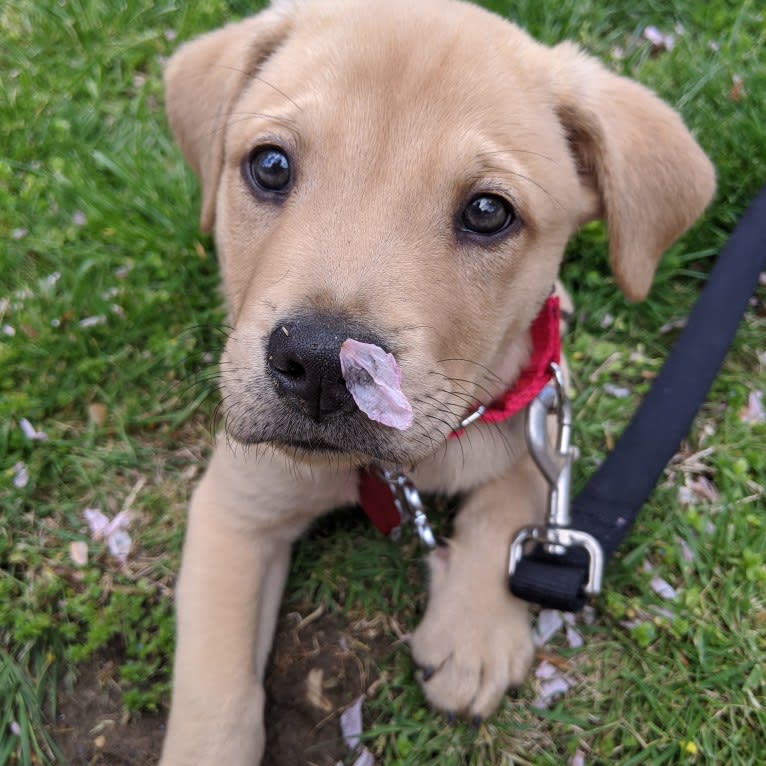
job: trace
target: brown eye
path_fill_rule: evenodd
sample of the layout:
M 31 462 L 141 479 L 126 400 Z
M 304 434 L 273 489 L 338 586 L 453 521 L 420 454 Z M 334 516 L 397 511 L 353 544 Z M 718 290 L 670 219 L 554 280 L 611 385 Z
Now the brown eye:
M 260 190 L 268 192 L 285 192 L 291 181 L 291 168 L 289 159 L 285 152 L 277 147 L 267 146 L 256 148 L 250 155 L 247 164 L 247 169 L 250 179 Z
M 509 227 L 516 218 L 515 211 L 508 201 L 497 195 L 491 194 L 482 194 L 474 197 L 464 209 L 461 215 L 461 223 L 465 230 L 482 235 L 490 235 L 498 233 Z

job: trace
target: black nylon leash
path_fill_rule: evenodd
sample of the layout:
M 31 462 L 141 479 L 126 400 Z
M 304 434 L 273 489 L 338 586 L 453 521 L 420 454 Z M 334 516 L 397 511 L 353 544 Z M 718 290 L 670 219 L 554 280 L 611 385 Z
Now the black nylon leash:
M 686 435 L 722 364 L 762 271 L 766 268 L 766 190 L 764 186 L 743 216 L 719 256 L 679 338 L 646 396 L 615 447 L 572 503 L 572 528 L 591 534 L 601 545 L 605 560 L 610 557 L 627 534 L 665 467 Z M 562 554 L 548 554 L 538 545 L 520 559 L 509 579 L 512 593 L 522 599 L 548 607 L 574 612 L 580 610 L 586 601 L 584 590 L 588 577 L 589 557 L 584 548 L 571 548 Z

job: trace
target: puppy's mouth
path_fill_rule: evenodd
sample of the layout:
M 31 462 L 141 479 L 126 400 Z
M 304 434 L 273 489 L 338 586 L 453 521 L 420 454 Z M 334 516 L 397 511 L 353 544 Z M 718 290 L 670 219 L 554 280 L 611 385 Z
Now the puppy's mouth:
M 293 440 L 275 440 L 274 446 L 287 450 L 298 450 L 310 453 L 341 453 L 345 451 L 340 447 L 336 445 L 320 439 L 312 440 L 297 439 Z
M 410 465 L 422 458 L 417 448 L 417 439 L 413 443 L 399 432 L 369 421 L 365 415 L 357 410 L 344 416 L 319 424 L 291 409 L 272 404 L 244 414 L 238 406 L 232 406 L 225 420 L 225 430 L 230 438 L 244 445 L 269 445 L 293 458 L 311 460 L 325 458 L 358 466 L 366 465 L 373 461 L 399 465 Z M 433 438 L 428 444 L 435 444 Z
M 374 461 L 388 464 L 409 465 L 417 461 L 417 456 L 410 455 L 408 451 L 384 440 L 347 438 L 338 443 L 324 438 L 308 438 L 304 436 L 293 438 L 285 434 L 279 434 L 270 438 L 258 439 L 257 443 L 267 444 L 295 459 L 305 459 L 310 461 L 316 458 L 324 458 L 344 462 L 357 466 L 364 466 Z M 244 439 L 234 436 L 239 441 L 251 444 L 256 443 L 251 439 Z

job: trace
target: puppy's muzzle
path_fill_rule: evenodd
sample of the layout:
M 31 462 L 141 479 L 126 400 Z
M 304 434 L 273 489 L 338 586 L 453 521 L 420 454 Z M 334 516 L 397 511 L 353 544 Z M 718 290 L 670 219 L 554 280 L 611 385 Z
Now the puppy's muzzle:
M 369 330 L 343 317 L 328 315 L 310 315 L 304 317 L 278 322 L 269 336 L 267 347 L 267 368 L 281 399 L 290 407 L 303 413 L 316 423 L 320 423 L 354 413 L 358 409 L 343 379 L 340 363 L 340 346 L 349 337 L 378 345 L 382 345 Z

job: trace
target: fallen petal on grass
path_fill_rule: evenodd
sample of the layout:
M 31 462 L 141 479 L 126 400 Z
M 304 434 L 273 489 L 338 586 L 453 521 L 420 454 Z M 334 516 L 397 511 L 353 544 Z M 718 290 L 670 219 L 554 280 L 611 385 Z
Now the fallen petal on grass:
M 584 645 L 584 641 L 580 633 L 576 629 L 569 625 L 566 625 L 566 637 L 569 648 L 576 649 L 580 648 Z
M 95 540 L 100 540 L 105 536 L 109 523 L 109 518 L 98 509 L 91 508 L 87 508 L 82 512 L 90 529 L 91 536 Z
M 125 563 L 132 547 L 132 541 L 130 536 L 125 530 L 119 530 L 108 536 L 107 541 L 107 547 L 111 555 L 121 563 Z
M 650 580 L 650 585 L 653 591 L 662 598 L 666 600 L 673 600 L 677 598 L 677 591 L 666 581 L 660 577 L 655 577 Z
M 656 26 L 649 26 L 644 29 L 643 37 L 651 43 L 653 52 L 669 51 L 673 49 L 675 42 L 674 35 L 661 32 Z
M 93 316 L 87 317 L 79 321 L 79 327 L 84 329 L 105 324 L 106 322 L 106 315 L 95 315 Z
M 42 431 L 37 431 L 27 418 L 19 418 L 19 425 L 26 437 L 32 441 L 46 441 L 48 438 L 47 434 Z
M 564 695 L 571 687 L 571 682 L 562 675 L 558 675 L 540 683 L 540 693 L 532 704 L 536 708 L 546 709 L 558 698 Z
M 364 695 L 360 695 L 352 705 L 343 712 L 340 718 L 340 724 L 341 732 L 347 745 L 350 749 L 354 749 L 359 745 L 363 729 L 362 716 L 362 706 L 364 699 Z
M 661 326 L 659 330 L 660 334 L 667 334 L 675 330 L 682 329 L 686 326 L 687 318 L 683 317 L 678 319 L 673 320 Z
M 543 660 L 535 671 L 535 677 L 542 680 L 550 679 L 559 674 L 559 670 L 553 664 L 546 660 Z
M 688 543 L 684 540 L 679 538 L 678 542 L 681 553 L 681 557 L 685 562 L 690 563 L 694 561 L 694 555 Z
M 740 420 L 745 423 L 752 425 L 760 424 L 766 422 L 766 411 L 763 404 L 763 391 L 751 391 L 748 397 L 748 401 L 745 407 L 740 411 Z
M 552 639 L 554 635 L 560 631 L 564 623 L 562 615 L 558 610 L 544 609 L 539 613 L 533 638 L 536 646 L 541 647 L 545 645 Z
M 88 508 L 82 511 L 90 530 L 91 537 L 96 541 L 105 540 L 110 554 L 121 563 L 125 563 L 132 547 L 132 539 L 126 530 L 132 519 L 131 513 L 127 510 L 121 511 L 111 520 L 98 509 Z
M 629 397 L 631 392 L 628 388 L 618 386 L 610 383 L 606 383 L 603 387 L 604 392 L 613 397 L 620 399 Z
M 353 766 L 374 766 L 375 762 L 373 754 L 366 748 L 363 748 L 358 758 L 354 762 Z
M 44 295 L 50 294 L 61 278 L 61 274 L 59 271 L 55 271 L 40 280 L 40 288 Z
M 25 463 L 21 462 L 17 462 L 14 466 L 13 484 L 18 490 L 26 487 L 29 481 L 29 476 L 28 469 Z

